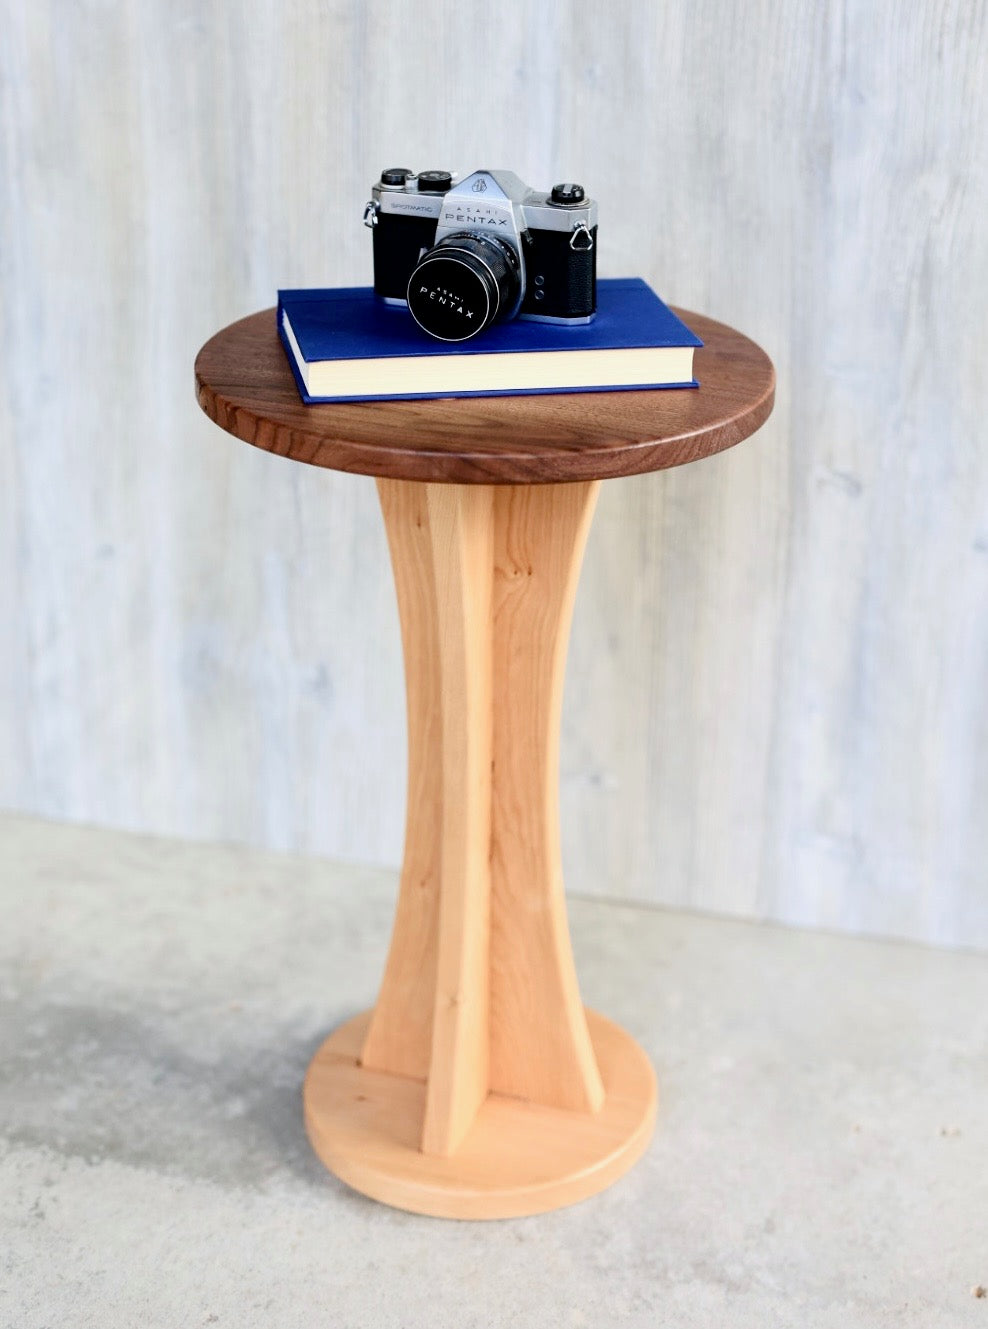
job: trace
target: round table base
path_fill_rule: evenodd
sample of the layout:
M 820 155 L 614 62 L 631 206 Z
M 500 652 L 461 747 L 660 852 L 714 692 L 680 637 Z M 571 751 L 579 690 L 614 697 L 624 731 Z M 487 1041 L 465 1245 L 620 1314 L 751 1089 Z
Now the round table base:
M 589 1010 L 585 1015 L 607 1097 L 598 1113 L 583 1114 L 492 1094 L 485 1100 L 466 1138 L 451 1156 L 428 1155 L 419 1150 L 426 1092 L 422 1081 L 363 1068 L 358 1060 L 371 1012 L 366 1012 L 342 1025 L 323 1043 L 310 1065 L 304 1085 L 305 1124 L 313 1148 L 325 1166 L 354 1189 L 390 1205 L 426 1215 L 468 1219 L 517 1217 L 555 1209 L 599 1193 L 629 1169 L 643 1153 L 655 1125 L 657 1082 L 647 1055 L 622 1028 Z

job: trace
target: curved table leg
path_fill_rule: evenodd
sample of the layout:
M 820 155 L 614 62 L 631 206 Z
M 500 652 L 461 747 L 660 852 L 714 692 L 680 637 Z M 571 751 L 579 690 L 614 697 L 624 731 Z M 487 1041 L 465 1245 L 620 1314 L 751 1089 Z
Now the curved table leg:
M 391 946 L 377 1006 L 332 1034 L 311 1064 L 305 1087 L 306 1124 L 314 1147 L 327 1166 L 359 1190 L 399 1207 L 454 1217 L 504 1217 L 548 1210 L 598 1192 L 634 1163 L 649 1140 L 657 1092 L 649 1061 L 626 1033 L 581 1005 L 567 927 L 558 833 L 558 749 L 565 655 L 576 584 L 599 482 L 519 487 L 436 485 L 382 479 L 378 485 L 391 551 L 401 619 L 408 699 L 409 788 L 405 856 Z

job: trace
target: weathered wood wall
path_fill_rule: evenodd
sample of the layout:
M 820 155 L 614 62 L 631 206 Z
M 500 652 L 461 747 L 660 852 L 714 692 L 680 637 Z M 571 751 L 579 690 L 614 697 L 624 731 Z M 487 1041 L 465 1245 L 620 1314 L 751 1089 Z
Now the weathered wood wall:
M 361 283 L 370 277 L 369 238 L 359 220 L 372 178 L 384 164 L 512 167 L 534 183 L 580 178 L 600 200 L 602 274 L 643 274 L 669 299 L 738 325 L 767 348 L 779 367 L 779 404 L 768 427 L 736 451 L 678 472 L 606 484 L 589 545 L 572 641 L 563 748 L 564 847 L 571 889 L 840 928 L 988 947 L 988 395 L 985 370 L 988 30 L 985 4 L 551 3 L 274 3 L 4 1 L 0 41 L 0 804 L 50 815 L 397 863 L 402 839 L 404 717 L 397 619 L 373 482 L 296 467 L 232 441 L 200 416 L 191 394 L 193 353 L 217 326 L 271 301 L 279 285 Z

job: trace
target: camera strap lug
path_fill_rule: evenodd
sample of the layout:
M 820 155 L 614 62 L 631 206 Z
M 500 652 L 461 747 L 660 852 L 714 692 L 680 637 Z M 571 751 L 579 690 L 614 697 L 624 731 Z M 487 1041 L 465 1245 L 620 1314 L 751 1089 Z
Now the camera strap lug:
M 378 214 L 380 210 L 380 204 L 371 199 L 365 206 L 363 217 L 363 222 L 366 227 L 373 228 L 378 224 Z
M 579 221 L 574 227 L 570 236 L 569 245 L 574 252 L 587 252 L 593 249 L 594 241 L 591 231 L 586 221 Z

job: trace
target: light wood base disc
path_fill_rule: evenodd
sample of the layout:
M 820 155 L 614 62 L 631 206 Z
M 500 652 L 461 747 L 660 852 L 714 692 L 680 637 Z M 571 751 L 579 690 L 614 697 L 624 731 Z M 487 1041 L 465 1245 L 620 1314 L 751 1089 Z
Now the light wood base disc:
M 426 1088 L 421 1080 L 363 1068 L 358 1060 L 371 1013 L 366 1012 L 342 1025 L 323 1043 L 309 1067 L 303 1090 L 306 1128 L 315 1153 L 334 1174 L 358 1191 L 390 1205 L 422 1214 L 463 1219 L 494 1219 L 536 1214 L 576 1202 L 604 1190 L 638 1160 L 651 1137 L 657 1106 L 657 1081 L 647 1056 L 630 1035 L 606 1018 L 588 1010 L 586 1017 L 606 1096 L 601 1110 L 592 1114 L 563 1110 L 491 1093 L 484 1101 L 467 1136 L 450 1157 L 420 1151 Z

